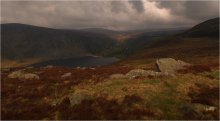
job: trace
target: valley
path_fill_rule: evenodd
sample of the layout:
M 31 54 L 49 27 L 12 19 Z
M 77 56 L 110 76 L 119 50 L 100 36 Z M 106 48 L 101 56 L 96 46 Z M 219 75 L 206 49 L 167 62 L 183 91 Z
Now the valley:
M 219 120 L 219 18 L 215 18 L 204 22 L 189 29 L 169 29 L 158 31 L 149 31 L 143 30 L 131 32 L 119 32 L 108 30 L 99 29 L 69 30 L 62 30 L 15 24 L 2 25 L 2 61 L 17 61 L 16 66 L 10 66 L 6 63 L 1 65 L 1 83 L 2 87 L 1 92 L 2 99 L 1 110 L 1 119 L 6 120 L 68 120 L 161 120 Z M 87 55 L 96 55 L 99 57 L 89 56 Z

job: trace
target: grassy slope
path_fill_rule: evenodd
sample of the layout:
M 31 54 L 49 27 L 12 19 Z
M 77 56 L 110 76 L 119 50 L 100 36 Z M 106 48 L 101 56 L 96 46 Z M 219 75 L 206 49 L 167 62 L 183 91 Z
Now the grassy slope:
M 164 38 L 164 37 L 146 45 L 145 44 L 145 49 L 142 49 L 132 55 L 128 58 L 121 62 L 121 64 L 131 64 L 135 66 L 143 64 L 147 64 L 152 62 L 156 62 L 154 61 L 159 58 L 170 57 L 178 59 L 181 59 L 192 63 L 199 64 L 218 64 L 219 54 L 219 18 L 214 18 L 197 25 L 186 31 L 178 34 L 174 36 L 168 36 Z
M 143 50 L 127 59 L 113 65 L 96 68 L 95 70 L 89 69 L 82 70 L 70 68 L 65 68 L 59 67 L 50 69 L 36 68 L 25 70 L 29 72 L 39 73 L 40 80 L 28 80 L 10 79 L 6 76 L 14 70 L 3 72 L 2 75 L 2 119 L 218 119 L 218 109 L 213 112 L 196 113 L 194 109 L 198 103 L 218 107 L 219 81 L 218 50 L 218 39 L 212 38 L 166 38 L 166 45 L 164 40 L 159 40 L 150 47 Z M 162 57 L 170 57 L 201 65 L 191 70 L 187 70 L 180 73 L 175 77 L 152 77 L 132 79 L 109 79 L 110 74 L 119 73 L 125 74 L 134 68 L 155 69 L 155 60 Z M 58 99 L 60 100 L 70 94 L 79 94 L 79 97 L 74 97 L 75 99 L 80 98 L 80 95 L 85 95 L 86 99 L 80 103 L 72 107 L 70 105 L 68 99 L 63 101 L 61 104 L 54 106 L 50 105 Z M 72 72 L 72 77 L 62 80 L 61 75 L 67 72 Z
M 108 79 L 109 76 L 114 73 L 126 73 L 133 68 L 123 67 L 119 67 L 107 66 L 94 69 L 87 69 L 83 70 L 71 68 L 64 68 L 60 67 L 48 69 L 38 68 L 26 69 L 27 72 L 34 72 L 39 74 L 40 80 L 11 79 L 6 76 L 11 72 L 5 70 L 2 74 L 2 119 L 218 119 L 218 112 L 205 112 L 201 115 L 194 112 L 193 109 L 196 103 L 199 103 L 218 107 L 218 79 L 219 71 L 215 71 L 215 70 L 208 72 L 203 71 L 194 73 L 186 72 L 188 73 L 180 73 L 175 77 L 158 77 L 152 78 L 152 77 L 132 79 Z M 71 107 L 67 98 L 58 105 L 53 105 L 57 100 L 62 100 L 65 96 L 78 94 L 72 99 L 80 99 L 82 95 L 86 98 L 82 102 Z M 67 72 L 72 72 L 72 77 L 64 79 L 60 76 Z
M 219 52 L 218 53 L 219 47 L 219 42 L 218 38 L 185 38 L 173 37 L 169 37 L 165 39 L 159 40 L 153 44 L 149 47 L 148 47 L 143 50 L 139 51 L 135 54 L 124 60 L 122 60 L 120 64 L 125 65 L 130 65 L 139 66 L 154 63 L 156 59 L 161 58 L 165 58 L 169 57 L 186 61 L 191 63 L 198 64 L 218 64 Z

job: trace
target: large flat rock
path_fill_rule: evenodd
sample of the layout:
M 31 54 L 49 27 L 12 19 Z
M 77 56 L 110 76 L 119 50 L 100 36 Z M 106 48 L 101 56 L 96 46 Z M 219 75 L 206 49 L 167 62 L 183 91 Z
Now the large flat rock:
M 176 60 L 172 58 L 161 58 L 160 60 L 159 58 L 156 62 L 156 66 L 157 65 L 159 71 L 161 72 L 173 74 L 177 72 L 175 71 L 181 70 L 179 69 L 184 69 L 185 67 L 191 65 L 191 64 L 185 62 L 180 60 Z

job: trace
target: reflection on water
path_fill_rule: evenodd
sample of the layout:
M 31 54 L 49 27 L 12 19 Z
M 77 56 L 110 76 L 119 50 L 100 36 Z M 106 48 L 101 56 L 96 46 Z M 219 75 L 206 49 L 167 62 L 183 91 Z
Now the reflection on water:
M 84 57 L 70 58 L 66 59 L 52 60 L 36 63 L 31 65 L 31 66 L 36 67 L 40 67 L 50 65 L 57 66 L 74 67 L 94 67 L 106 65 L 112 64 L 112 63 L 120 60 L 114 57 L 98 57 L 90 56 L 86 56 Z

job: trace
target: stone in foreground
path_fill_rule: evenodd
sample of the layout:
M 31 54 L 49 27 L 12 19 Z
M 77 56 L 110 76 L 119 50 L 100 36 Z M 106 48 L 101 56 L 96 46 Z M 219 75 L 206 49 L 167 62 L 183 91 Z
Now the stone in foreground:
M 137 69 L 129 71 L 126 75 L 127 78 L 131 78 L 142 77 L 154 76 L 153 77 L 165 76 L 169 76 L 169 73 L 163 72 L 156 72 L 152 70 L 146 70 L 140 69 Z
M 33 73 L 25 73 L 24 70 L 17 70 L 19 71 L 15 71 L 9 74 L 8 77 L 11 78 L 25 79 L 30 80 L 34 79 L 39 80 L 40 79 L 38 75 Z
M 61 78 L 65 78 L 63 79 L 71 77 L 72 74 L 69 72 L 70 73 L 66 73 L 61 76 Z
M 187 66 L 190 66 L 191 64 L 185 62 L 180 60 L 176 60 L 172 58 L 160 58 L 162 59 L 158 59 L 156 62 L 157 67 L 160 72 L 162 72 L 171 74 L 175 74 L 176 72 L 177 71 L 181 69 L 183 69 Z

